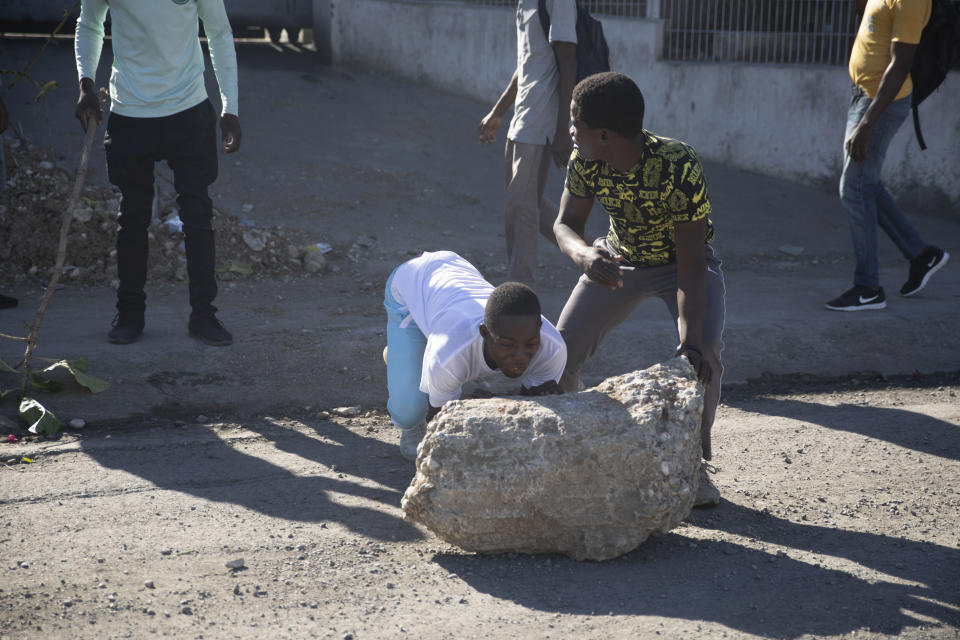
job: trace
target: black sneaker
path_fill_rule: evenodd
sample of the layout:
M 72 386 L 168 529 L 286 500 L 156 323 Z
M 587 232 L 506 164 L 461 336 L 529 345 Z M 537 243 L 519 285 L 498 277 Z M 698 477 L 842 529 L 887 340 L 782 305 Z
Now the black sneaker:
M 115 344 L 129 344 L 137 341 L 142 334 L 145 324 L 143 313 L 137 312 L 119 311 L 112 322 L 112 327 L 108 335 L 108 341 Z
M 882 287 L 874 288 L 859 286 L 855 286 L 840 296 L 828 302 L 824 305 L 826 310 L 843 311 L 855 311 L 877 309 L 882 309 L 886 307 L 885 297 L 884 292 Z
M 927 246 L 915 259 L 911 260 L 908 281 L 900 288 L 900 295 L 907 297 L 912 296 L 924 288 L 931 276 L 946 264 L 950 254 L 934 246 Z
M 233 340 L 233 336 L 216 317 L 213 313 L 194 316 L 192 314 L 188 323 L 188 328 L 190 335 L 211 346 L 228 346 L 232 344 Z

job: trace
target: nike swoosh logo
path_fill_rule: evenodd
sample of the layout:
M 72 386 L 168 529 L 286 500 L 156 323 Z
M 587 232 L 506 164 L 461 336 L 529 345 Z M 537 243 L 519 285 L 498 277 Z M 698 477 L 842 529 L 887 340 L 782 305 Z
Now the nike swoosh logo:
M 937 257 L 933 257 L 927 265 L 928 268 L 930 268 L 934 266 L 934 265 L 937 261 Z
M 864 298 L 863 296 L 859 296 L 859 303 L 862 304 L 866 304 L 871 302 L 879 298 L 879 294 L 877 294 L 869 298 Z

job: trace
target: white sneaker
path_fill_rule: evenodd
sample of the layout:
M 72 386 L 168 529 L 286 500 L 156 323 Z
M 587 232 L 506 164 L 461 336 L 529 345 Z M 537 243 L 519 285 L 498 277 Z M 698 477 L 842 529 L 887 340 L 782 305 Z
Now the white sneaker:
M 422 423 L 408 429 L 401 429 L 399 448 L 402 456 L 406 459 L 412 461 L 416 461 L 418 451 L 418 447 L 425 433 L 425 425 Z
M 720 502 L 720 492 L 712 482 L 707 472 L 708 463 L 702 462 L 699 472 L 699 480 L 697 493 L 693 507 L 698 508 L 706 508 L 718 506 Z

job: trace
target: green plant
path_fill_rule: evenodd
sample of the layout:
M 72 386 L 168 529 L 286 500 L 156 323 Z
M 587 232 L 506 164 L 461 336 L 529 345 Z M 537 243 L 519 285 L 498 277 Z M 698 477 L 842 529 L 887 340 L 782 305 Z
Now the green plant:
M 79 164 L 71 194 L 62 216 L 56 261 L 43 298 L 26 337 L 0 334 L 1 338 L 27 343 L 24 354 L 16 365 L 11 366 L 0 359 L 0 372 L 20 374 L 21 378 L 19 389 L 0 389 L 0 401 L 12 395 L 19 399 L 19 415 L 29 425 L 28 430 L 33 433 L 56 433 L 63 426 L 61 421 L 39 401 L 27 395 L 28 388 L 32 387 L 40 392 L 56 392 L 60 385 L 46 375 L 59 370 L 66 370 L 80 384 L 94 393 L 99 393 L 109 388 L 110 384 L 87 373 L 87 362 L 83 359 L 54 361 L 39 372 L 34 372 L 31 365 L 38 342 L 40 325 L 55 291 L 63 270 L 68 242 L 70 225 L 84 186 L 94 136 L 97 128 L 95 122 L 88 122 Z M 71 8 L 64 11 L 63 18 L 37 53 L 22 71 L 15 72 L 0 70 L 5 74 L 13 74 L 17 76 L 11 87 L 24 77 L 39 89 L 34 102 L 43 100 L 46 107 L 46 94 L 57 87 L 55 80 L 40 84 L 30 76 L 29 70 L 45 49 L 53 37 L 64 25 L 71 14 L 81 3 L 77 0 Z

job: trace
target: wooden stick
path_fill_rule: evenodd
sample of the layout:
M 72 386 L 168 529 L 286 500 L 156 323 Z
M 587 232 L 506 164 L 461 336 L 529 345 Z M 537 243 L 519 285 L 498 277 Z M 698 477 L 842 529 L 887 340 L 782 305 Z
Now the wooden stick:
M 94 119 L 90 118 L 87 122 L 86 132 L 74 185 L 70 198 L 62 217 L 56 263 L 43 298 L 30 330 L 27 340 L 27 347 L 22 360 L 24 366 L 21 386 L 21 390 L 25 395 L 30 378 L 30 363 L 37 344 L 37 337 L 41 321 L 52 298 L 61 275 L 66 258 L 66 253 L 69 230 L 75 209 L 81 196 L 87 174 L 89 159 L 94 137 L 98 128 Z

